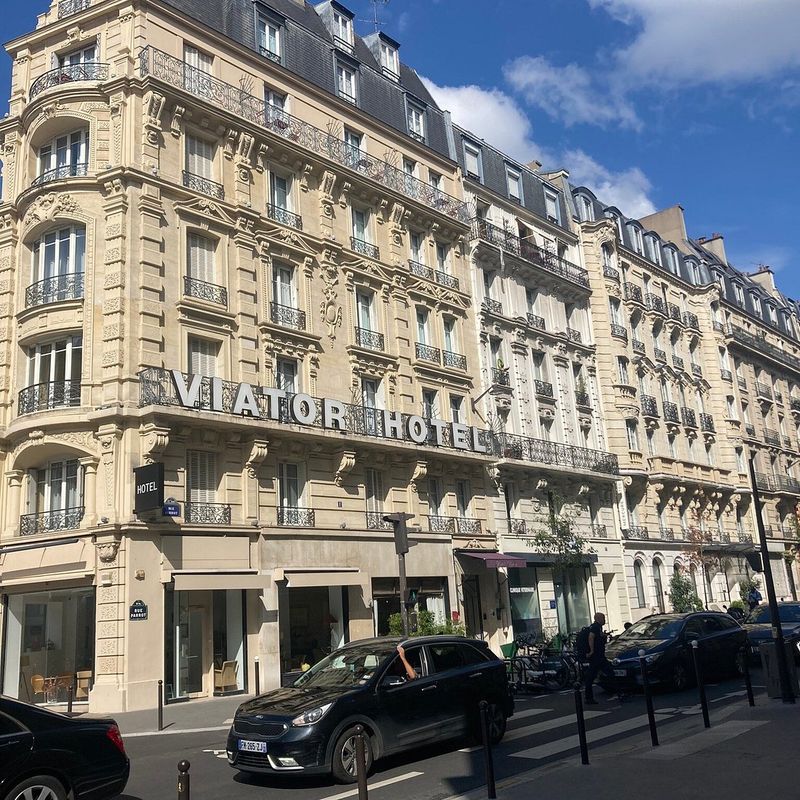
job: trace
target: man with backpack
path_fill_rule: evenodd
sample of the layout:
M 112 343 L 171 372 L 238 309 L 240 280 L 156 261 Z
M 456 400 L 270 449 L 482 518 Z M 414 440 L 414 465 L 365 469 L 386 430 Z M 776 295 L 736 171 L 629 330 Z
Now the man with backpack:
M 612 666 L 605 656 L 606 635 L 603 629 L 605 622 L 605 615 L 601 612 L 597 612 L 594 617 L 594 623 L 580 632 L 576 644 L 576 653 L 579 659 L 583 664 L 583 675 L 586 704 L 596 704 L 593 693 L 593 682 L 599 674 L 603 674 L 614 683 L 615 678 Z

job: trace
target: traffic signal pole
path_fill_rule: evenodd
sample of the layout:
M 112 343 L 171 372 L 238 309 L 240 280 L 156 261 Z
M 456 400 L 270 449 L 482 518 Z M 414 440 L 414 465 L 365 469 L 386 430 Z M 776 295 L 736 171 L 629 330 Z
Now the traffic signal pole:
M 392 513 L 383 516 L 383 520 L 392 524 L 394 531 L 395 550 L 398 557 L 398 563 L 400 598 L 400 609 L 404 637 L 410 636 L 410 630 L 408 610 L 408 594 L 405 561 L 405 556 L 410 547 L 407 532 L 407 521 L 413 518 L 413 514 L 403 513 Z
M 405 553 L 398 553 L 399 586 L 401 599 L 400 608 L 403 632 L 404 637 L 408 637 L 410 633 L 409 619 L 407 603 L 408 596 L 407 591 L 407 584 L 405 564 Z

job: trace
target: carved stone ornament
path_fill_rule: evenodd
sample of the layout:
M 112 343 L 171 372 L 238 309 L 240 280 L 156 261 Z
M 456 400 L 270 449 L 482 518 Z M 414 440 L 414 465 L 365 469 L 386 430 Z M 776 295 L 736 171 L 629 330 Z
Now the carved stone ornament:
M 258 470 L 263 463 L 267 456 L 269 451 L 269 442 L 265 440 L 254 440 L 251 445 L 251 449 L 246 462 L 246 468 L 248 476 L 253 479 L 257 478 Z
M 173 136 L 177 138 L 180 138 L 182 131 L 182 122 L 186 110 L 184 106 L 178 104 L 174 109 L 170 127 L 170 131 Z
M 327 217 L 332 218 L 334 215 L 334 198 L 333 193 L 336 180 L 336 174 L 330 171 L 324 171 L 320 184 L 320 201 L 323 213 Z
M 356 452 L 351 450 L 341 450 L 336 453 L 334 457 L 339 463 L 334 475 L 334 482 L 336 486 L 342 488 L 344 481 L 344 477 L 352 471 L 356 462 Z
M 414 464 L 414 469 L 409 484 L 412 492 L 417 493 L 418 491 L 420 482 L 426 479 L 428 472 L 428 465 L 427 461 L 419 460 Z
M 159 140 L 159 134 L 161 127 L 161 116 L 163 112 L 165 103 L 165 96 L 156 92 L 150 92 L 146 99 L 146 117 L 144 126 L 148 143 L 152 145 L 157 145 Z
M 98 557 L 102 563 L 108 564 L 114 562 L 117 556 L 120 546 L 120 541 L 111 541 L 109 542 L 95 542 Z
M 168 446 L 171 431 L 169 427 L 158 426 L 154 424 L 149 424 L 140 429 L 140 435 L 144 441 L 142 447 L 144 460 L 148 463 L 153 463 L 161 456 Z
M 80 211 L 80 206 L 70 194 L 64 193 L 49 193 L 39 197 L 30 207 L 24 217 L 24 226 L 29 227 L 40 222 L 53 220 L 61 214 L 74 215 Z
M 502 493 L 503 491 L 503 484 L 499 468 L 495 465 L 486 465 L 486 472 L 492 484 L 496 490 Z
M 484 549 L 484 545 L 481 541 L 476 538 L 473 538 L 464 545 L 464 549 L 470 550 L 479 549 Z

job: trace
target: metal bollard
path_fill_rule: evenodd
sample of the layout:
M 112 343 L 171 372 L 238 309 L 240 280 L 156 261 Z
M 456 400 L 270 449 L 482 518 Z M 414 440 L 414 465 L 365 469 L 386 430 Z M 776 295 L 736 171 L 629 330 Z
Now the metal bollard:
M 260 666 L 259 657 L 255 655 L 254 663 L 255 685 L 255 694 L 256 696 L 260 695 Z
M 651 737 L 652 746 L 659 746 L 659 743 L 655 717 L 652 696 L 652 691 L 649 682 L 646 666 L 646 651 L 641 648 L 638 652 L 644 693 L 646 702 L 646 706 Z
M 158 679 L 157 717 L 157 730 L 160 732 L 163 728 L 163 681 Z
M 363 725 L 357 725 L 355 729 L 356 735 L 356 770 L 358 789 L 358 800 L 368 800 L 367 772 L 366 763 L 365 735 Z
M 755 707 L 753 690 L 750 673 L 749 662 L 749 656 L 748 647 L 743 647 L 741 652 L 743 661 L 743 675 L 749 707 Z
M 177 800 L 190 800 L 190 775 L 189 777 L 190 762 L 186 760 L 178 762 Z
M 589 764 L 588 750 L 588 746 L 585 723 L 583 701 L 581 693 L 582 689 L 581 683 L 576 683 L 574 689 L 574 694 L 578 731 L 581 755 L 581 762 L 584 766 Z
M 73 708 L 74 690 L 73 685 L 70 683 L 67 690 L 68 695 L 67 700 L 67 715 L 72 716 L 73 712 Z
M 692 654 L 699 695 L 703 718 L 705 728 L 711 728 L 710 724 L 708 704 L 706 694 L 703 676 L 700 664 L 698 653 L 699 644 L 697 640 L 692 640 Z
M 487 792 L 487 799 L 493 800 L 497 797 L 494 770 L 493 759 L 488 722 L 488 703 L 484 700 L 480 700 L 479 707 L 480 722 L 484 759 L 485 773 Z

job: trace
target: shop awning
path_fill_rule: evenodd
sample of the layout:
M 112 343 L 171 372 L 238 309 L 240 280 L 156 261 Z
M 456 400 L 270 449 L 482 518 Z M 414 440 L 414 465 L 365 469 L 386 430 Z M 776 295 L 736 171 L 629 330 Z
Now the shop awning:
M 265 588 L 271 583 L 270 576 L 259 574 L 255 571 L 241 572 L 181 572 L 173 571 L 174 589 L 178 591 L 205 590 L 226 590 L 261 589 Z
M 508 557 L 512 557 L 525 561 L 524 566 L 551 566 L 556 562 L 558 558 L 555 554 L 543 553 L 517 553 L 515 554 L 508 554 Z M 579 556 L 579 566 L 586 566 L 598 562 L 598 556 L 594 553 L 584 553 Z
M 459 555 L 478 560 L 482 562 L 487 569 L 508 568 L 524 568 L 528 562 L 523 558 L 496 552 L 459 551 Z
M 289 588 L 334 586 L 361 586 L 365 581 L 365 576 L 356 568 L 333 569 L 325 570 L 290 568 L 284 567 L 273 570 L 273 578 L 276 582 L 285 580 Z

